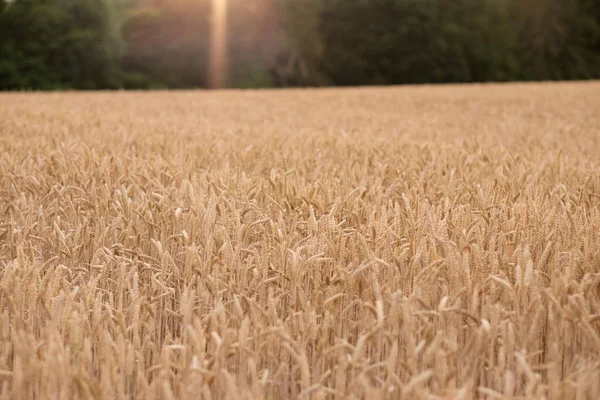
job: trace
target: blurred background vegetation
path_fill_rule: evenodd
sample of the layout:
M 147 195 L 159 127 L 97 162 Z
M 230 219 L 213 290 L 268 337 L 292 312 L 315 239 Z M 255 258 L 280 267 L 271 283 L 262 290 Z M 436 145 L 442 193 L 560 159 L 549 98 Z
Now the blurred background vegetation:
M 338 85 L 381 85 L 415 83 L 600 79 L 600 0 L 228 0 L 228 55 L 227 86 L 241 88 Z M 0 90 L 203 88 L 207 86 L 212 7 L 215 0 L 0 0 Z

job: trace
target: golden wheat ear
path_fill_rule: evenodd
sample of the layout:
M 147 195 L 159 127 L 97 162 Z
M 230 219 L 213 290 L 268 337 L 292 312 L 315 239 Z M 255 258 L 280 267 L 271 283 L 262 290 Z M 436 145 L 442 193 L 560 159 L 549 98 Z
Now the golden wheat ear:
M 0 399 L 447 399 L 600 399 L 600 170 L 599 166 L 600 84 L 591 83 L 298 90 L 270 92 L 196 92 L 0 94 Z

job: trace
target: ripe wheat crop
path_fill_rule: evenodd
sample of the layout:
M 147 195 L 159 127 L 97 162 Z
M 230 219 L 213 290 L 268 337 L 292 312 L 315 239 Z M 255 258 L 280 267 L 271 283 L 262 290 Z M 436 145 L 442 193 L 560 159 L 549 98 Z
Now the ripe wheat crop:
M 495 399 L 505 398 L 600 399 L 600 83 L 596 83 L 540 84 L 262 91 L 120 93 L 0 94 L 0 399 L 286 399 L 290 398 Z

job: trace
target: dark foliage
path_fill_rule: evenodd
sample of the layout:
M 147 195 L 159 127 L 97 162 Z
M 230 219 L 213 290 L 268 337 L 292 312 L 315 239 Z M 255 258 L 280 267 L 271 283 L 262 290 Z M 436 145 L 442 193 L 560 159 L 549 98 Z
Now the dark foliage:
M 241 2 L 232 0 L 229 4 L 229 83 L 236 87 L 346 85 L 537 80 L 600 79 L 600 0 L 248 0 Z M 110 89 L 193 88 L 206 86 L 211 23 L 211 0 L 0 0 L 0 90 Z

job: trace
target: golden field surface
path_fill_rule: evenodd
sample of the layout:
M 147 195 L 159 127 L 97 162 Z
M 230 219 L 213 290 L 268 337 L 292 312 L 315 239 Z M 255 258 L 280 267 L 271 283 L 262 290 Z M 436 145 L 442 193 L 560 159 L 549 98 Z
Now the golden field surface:
M 33 399 L 250 399 L 327 398 L 454 399 L 499 398 L 600 399 L 600 82 L 578 83 L 259 91 L 108 93 L 0 94 L 0 398 Z

